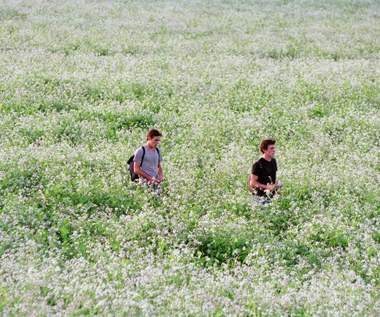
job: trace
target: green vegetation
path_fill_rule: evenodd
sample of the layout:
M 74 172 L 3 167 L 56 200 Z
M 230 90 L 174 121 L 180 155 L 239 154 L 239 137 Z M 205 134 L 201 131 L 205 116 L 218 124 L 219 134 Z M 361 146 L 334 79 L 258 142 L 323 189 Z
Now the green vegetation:
M 380 312 L 380 233 L 379 229 L 380 205 L 380 134 L 379 25 L 380 4 L 373 0 L 345 1 L 168 1 L 30 1 L 26 3 L 8 0 L 0 4 L 0 302 L 0 316 L 55 315 L 80 316 L 378 316 Z M 246 187 L 251 165 L 259 156 L 258 144 L 265 136 L 277 139 L 279 175 L 285 193 L 266 208 L 256 207 Z M 147 130 L 153 126 L 164 133 L 161 144 L 165 182 L 159 199 L 146 189 L 129 181 L 125 163 L 133 151 L 144 143 Z

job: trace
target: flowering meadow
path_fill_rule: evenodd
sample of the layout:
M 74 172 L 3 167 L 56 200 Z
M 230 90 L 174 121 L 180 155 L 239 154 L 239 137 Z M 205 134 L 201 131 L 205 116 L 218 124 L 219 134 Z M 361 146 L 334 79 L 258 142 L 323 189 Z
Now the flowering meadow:
M 376 0 L 194 0 L 184 1 L 74 0 L 1 0 L 0 8 L 0 316 L 7 316 L 322 316 L 380 316 L 380 2 Z M 146 188 L 130 182 L 125 163 L 135 149 L 144 144 L 147 131 L 153 126 L 164 132 L 160 146 L 165 180 L 159 199 Z M 265 209 L 255 205 L 246 186 L 252 163 L 260 157 L 258 143 L 267 136 L 277 140 L 278 176 L 283 186 L 283 194 Z

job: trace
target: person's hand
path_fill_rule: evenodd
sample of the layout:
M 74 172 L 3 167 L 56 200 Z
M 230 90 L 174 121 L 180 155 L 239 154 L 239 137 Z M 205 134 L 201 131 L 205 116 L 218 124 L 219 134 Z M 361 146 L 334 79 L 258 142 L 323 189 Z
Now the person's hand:
M 271 192 L 275 190 L 276 189 L 276 185 L 274 184 L 270 184 L 272 185 L 267 185 L 267 188 L 265 188 Z
M 154 177 L 152 177 L 150 181 L 150 183 L 154 185 L 158 184 L 158 180 Z
M 162 183 L 164 181 L 163 176 L 158 176 L 157 181 L 158 183 Z

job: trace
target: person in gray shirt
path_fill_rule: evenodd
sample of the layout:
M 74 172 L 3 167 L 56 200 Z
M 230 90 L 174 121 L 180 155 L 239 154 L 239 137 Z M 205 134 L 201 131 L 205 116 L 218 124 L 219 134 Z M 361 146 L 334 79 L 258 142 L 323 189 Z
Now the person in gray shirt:
M 134 157 L 134 172 L 139 175 L 139 181 L 142 183 L 147 183 L 152 185 L 156 188 L 163 180 L 163 172 L 162 168 L 161 163 L 163 159 L 158 148 L 158 145 L 160 141 L 162 136 L 161 132 L 155 129 L 150 129 L 147 135 L 147 141 L 145 145 L 136 150 Z

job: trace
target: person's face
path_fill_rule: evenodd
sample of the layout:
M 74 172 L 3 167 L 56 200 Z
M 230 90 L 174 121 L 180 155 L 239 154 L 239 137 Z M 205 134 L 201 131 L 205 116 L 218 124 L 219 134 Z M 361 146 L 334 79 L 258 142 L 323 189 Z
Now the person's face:
M 152 147 L 157 147 L 160 141 L 161 137 L 159 136 L 154 136 L 156 137 L 149 138 L 148 141 L 149 145 Z
M 270 144 L 264 152 L 265 155 L 271 157 L 272 159 L 275 155 L 276 149 L 275 145 L 271 144 L 271 146 Z

